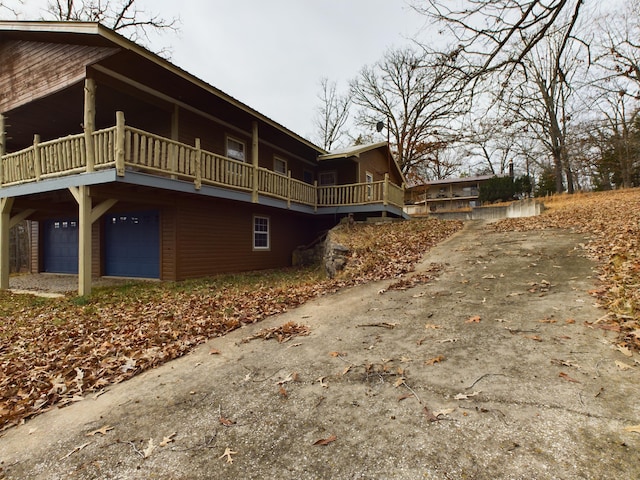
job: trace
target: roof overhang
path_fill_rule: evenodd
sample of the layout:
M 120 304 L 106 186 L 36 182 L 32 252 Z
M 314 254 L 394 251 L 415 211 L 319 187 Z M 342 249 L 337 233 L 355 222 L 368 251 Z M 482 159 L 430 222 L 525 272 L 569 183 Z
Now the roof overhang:
M 158 55 L 128 39 L 97 22 L 53 21 L 6 21 L 0 20 L 0 37 L 10 38 L 31 39 L 38 41 L 65 41 L 106 46 L 114 46 L 134 53 L 160 66 L 166 70 L 188 81 L 194 85 L 220 98 L 262 122 L 282 132 L 307 146 L 321 155 L 328 152 L 275 121 L 253 109 L 247 105 L 184 70 Z

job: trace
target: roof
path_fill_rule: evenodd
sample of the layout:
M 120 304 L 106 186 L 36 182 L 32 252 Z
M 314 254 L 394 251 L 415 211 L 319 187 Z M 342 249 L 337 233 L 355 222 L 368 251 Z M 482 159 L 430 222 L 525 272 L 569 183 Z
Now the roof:
M 389 146 L 388 145 L 387 141 L 380 142 L 353 146 L 333 151 L 323 155 L 319 155 L 319 160 L 326 160 L 339 159 L 353 157 L 359 157 L 360 154 L 363 153 L 380 148 Z
M 386 140 L 381 142 L 373 143 L 353 146 L 333 151 L 318 157 L 319 161 L 335 160 L 353 158 L 357 159 L 361 154 L 378 149 L 384 149 L 388 155 L 399 176 L 405 184 L 404 175 L 395 158 L 391 151 L 389 144 Z
M 469 177 L 450 178 L 423 182 L 419 184 L 413 186 L 410 188 L 416 188 L 430 186 L 442 185 L 446 185 L 460 183 L 470 183 L 488 180 L 495 177 L 500 177 L 501 175 L 492 175 L 485 175 Z
M 304 138 L 231 96 L 182 69 L 169 61 L 97 22 L 57 21 L 6 21 L 0 20 L 0 37 L 17 38 L 31 37 L 36 41 L 50 41 L 54 38 L 77 43 L 79 37 L 83 37 L 82 42 L 106 46 L 115 46 L 130 51 L 147 59 L 176 75 L 184 79 L 231 104 L 265 123 L 290 136 L 321 154 L 327 153 L 326 151 Z

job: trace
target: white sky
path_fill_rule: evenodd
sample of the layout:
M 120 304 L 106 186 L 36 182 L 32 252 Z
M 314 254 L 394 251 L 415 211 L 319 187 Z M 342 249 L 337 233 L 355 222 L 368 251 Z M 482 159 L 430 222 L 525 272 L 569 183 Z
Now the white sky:
M 166 17 L 180 16 L 181 30 L 180 34 L 165 33 L 150 47 L 155 51 L 167 46 L 172 50 L 171 61 L 175 64 L 301 135 L 313 140 L 317 136 L 313 120 L 319 105 L 320 79 L 324 77 L 337 81 L 340 88 L 346 88 L 348 80 L 356 76 L 361 67 L 379 60 L 388 48 L 406 46 L 422 29 L 425 19 L 413 11 L 405 0 L 137 0 L 141 7 L 151 9 Z M 21 9 L 28 12 L 22 19 L 41 18 L 41 10 L 48 0 L 26 0 Z

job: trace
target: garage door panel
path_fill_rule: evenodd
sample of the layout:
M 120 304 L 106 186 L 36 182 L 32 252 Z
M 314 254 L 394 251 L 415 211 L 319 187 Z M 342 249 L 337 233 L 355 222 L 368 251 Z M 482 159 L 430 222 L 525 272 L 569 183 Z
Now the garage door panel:
M 159 211 L 142 211 L 108 215 L 105 218 L 105 275 L 114 276 L 150 278 L 159 278 L 159 253 L 160 249 L 159 230 Z
M 78 274 L 78 223 L 77 219 L 56 219 L 43 222 L 43 271 L 50 273 L 59 273 Z

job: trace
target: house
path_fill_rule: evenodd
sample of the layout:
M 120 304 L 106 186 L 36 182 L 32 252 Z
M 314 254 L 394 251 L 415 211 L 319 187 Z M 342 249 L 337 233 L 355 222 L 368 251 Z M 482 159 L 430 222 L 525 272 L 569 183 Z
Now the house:
M 495 176 L 493 175 L 484 175 L 480 176 L 447 179 L 431 181 L 410 187 L 405 192 L 405 212 L 412 215 L 428 214 L 430 212 L 468 209 L 473 207 L 480 206 L 479 193 L 482 185 Z
M 403 216 L 403 178 L 385 142 L 329 153 L 248 106 L 98 23 L 72 22 L 0 22 L 0 28 L 0 288 L 9 288 L 9 228 L 25 219 L 31 221 L 31 272 L 78 273 L 80 296 L 90 293 L 92 276 L 119 276 L 179 280 L 227 272 L 274 268 L 289 265 L 294 248 L 307 244 L 346 215 Z

